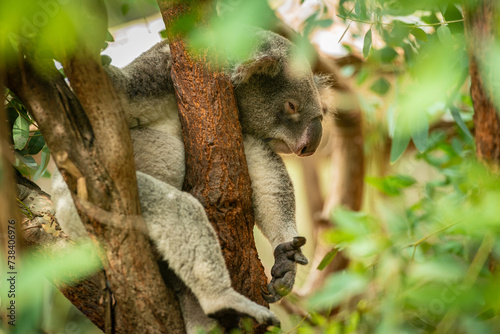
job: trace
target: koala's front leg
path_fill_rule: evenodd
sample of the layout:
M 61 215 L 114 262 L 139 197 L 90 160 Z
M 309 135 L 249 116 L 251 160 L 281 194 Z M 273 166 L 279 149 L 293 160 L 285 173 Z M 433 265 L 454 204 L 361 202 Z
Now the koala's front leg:
M 293 241 L 278 245 L 274 251 L 275 262 L 271 270 L 272 280 L 267 286 L 268 292 L 263 291 L 263 297 L 267 302 L 272 303 L 279 301 L 284 296 L 290 293 L 294 285 L 297 268 L 297 263 L 304 265 L 308 264 L 308 260 L 303 254 L 300 248 L 302 246 L 306 243 L 306 239 L 303 237 L 294 237 Z
M 192 196 L 141 172 L 137 172 L 137 179 L 142 213 L 148 227 L 149 236 L 154 242 L 157 248 L 171 269 L 193 293 L 205 314 L 210 317 L 224 322 L 227 318 L 236 319 L 241 315 L 251 317 L 263 324 L 278 324 L 279 320 L 270 310 L 251 301 L 231 288 L 231 282 L 219 244 L 214 230 L 209 222 L 202 205 Z
M 272 279 L 268 286 L 269 293 L 263 292 L 263 297 L 270 303 L 278 301 L 292 290 L 295 279 L 297 263 L 304 265 L 309 263 L 299 248 L 305 244 L 306 238 L 298 236 L 295 221 L 295 201 L 292 183 L 282 159 L 263 142 L 248 135 L 245 139 L 245 151 L 250 175 L 252 182 L 254 210 L 258 227 L 271 243 L 274 249 L 275 263 L 271 271 Z

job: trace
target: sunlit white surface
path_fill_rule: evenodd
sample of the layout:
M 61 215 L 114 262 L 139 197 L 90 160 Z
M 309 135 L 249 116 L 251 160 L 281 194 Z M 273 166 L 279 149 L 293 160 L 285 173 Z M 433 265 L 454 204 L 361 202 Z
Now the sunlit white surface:
M 125 25 L 111 28 L 110 31 L 114 38 L 115 42 L 110 42 L 107 48 L 101 53 L 110 56 L 112 60 L 111 64 L 118 67 L 123 67 L 129 64 L 134 59 L 157 43 L 161 41 L 161 37 L 159 32 L 165 29 L 163 21 L 160 14 L 147 18 L 130 22 Z

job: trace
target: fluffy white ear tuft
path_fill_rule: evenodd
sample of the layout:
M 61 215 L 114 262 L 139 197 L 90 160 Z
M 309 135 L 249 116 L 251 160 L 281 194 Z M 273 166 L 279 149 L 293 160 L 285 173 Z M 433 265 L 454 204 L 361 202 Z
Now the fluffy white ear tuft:
M 242 63 L 237 66 L 236 67 L 231 76 L 232 83 L 236 85 L 247 82 L 253 75 L 260 74 L 274 76 L 278 74 L 280 68 L 279 63 L 279 59 L 271 56 L 262 56 Z
M 322 106 L 324 116 L 329 116 L 335 114 L 335 92 L 333 88 L 335 84 L 334 78 L 329 75 L 316 74 L 312 77 L 320 95 L 321 104 Z

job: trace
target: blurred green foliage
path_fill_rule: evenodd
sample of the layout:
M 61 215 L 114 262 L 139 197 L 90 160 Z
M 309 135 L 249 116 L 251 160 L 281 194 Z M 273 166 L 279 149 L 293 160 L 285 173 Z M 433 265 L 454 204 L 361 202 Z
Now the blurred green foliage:
M 335 333 L 425 333 L 429 332 L 448 333 L 496 333 L 500 325 L 498 301 L 500 292 L 498 288 L 498 273 L 495 267 L 500 248 L 500 226 L 499 222 L 500 180 L 489 168 L 474 159 L 474 146 L 467 136 L 448 136 L 438 131 L 431 135 L 434 145 L 413 157 L 426 162 L 438 172 L 437 177 L 421 184 L 412 178 L 395 175 L 369 180 L 380 192 L 392 196 L 402 196 L 408 186 L 420 188 L 417 201 L 411 203 L 403 210 L 394 204 L 392 197 L 379 201 L 376 215 L 338 209 L 331 215 L 336 227 L 323 237 L 335 248 L 340 248 L 350 261 L 348 269 L 331 276 L 323 288 L 308 301 L 310 309 L 318 320 L 313 320 L 314 326 L 305 326 L 304 333 L 311 327 L 336 328 Z M 335 317 L 324 316 L 334 308 L 338 308 Z M 357 323 L 352 323 L 354 316 Z
M 465 46 L 462 2 L 450 0 L 413 2 L 407 1 L 356 0 L 340 0 L 338 8 L 339 16 L 345 23 L 354 36 L 364 36 L 362 55 L 367 61 L 360 69 L 357 82 L 361 86 L 368 78 L 370 82 L 369 89 L 380 96 L 392 111 L 388 116 L 389 120 L 388 124 L 389 134 L 392 139 L 391 162 L 399 160 L 412 140 L 418 151 L 424 151 L 427 146 L 430 125 L 445 115 L 450 115 L 465 129 L 462 115 L 471 113 L 472 109 L 461 102 L 461 94 L 468 78 L 468 57 Z M 351 46 L 346 45 L 349 51 Z
M 352 45 L 344 43 L 347 52 L 356 52 L 366 60 L 359 68 L 346 68 L 341 72 L 353 78 L 358 89 L 372 92 L 373 96 L 358 94 L 368 127 L 365 146 L 371 152 L 374 135 L 392 137 L 390 160 L 396 167 L 405 164 L 406 170 L 383 176 L 368 176 L 366 184 L 379 193 L 371 212 L 353 212 L 340 208 L 331 213 L 334 227 L 323 236 L 332 248 L 318 268 L 323 269 L 341 252 L 350 259 L 349 267 L 344 271 L 333 274 L 322 289 L 308 300 L 309 321 L 299 321 L 298 333 L 495 333 L 500 329 L 498 275 L 495 265 L 500 255 L 499 226 L 500 181 L 498 175 L 474 159 L 474 142 L 470 130 L 473 111 L 470 97 L 466 90 L 468 86 L 468 59 L 465 46 L 462 2 L 451 0 L 398 1 L 394 0 L 340 0 L 336 6 L 338 17 L 330 17 L 324 5 L 305 20 L 301 33 L 305 39 L 317 28 L 327 28 L 331 23 L 343 22 L 353 37 L 363 40 L 363 50 L 354 50 Z M 97 52 L 114 39 L 108 33 L 100 1 L 36 0 L 0 1 L 0 58 L 13 59 L 16 51 L 31 56 L 60 60 L 84 42 Z M 233 55 L 242 57 L 249 51 L 245 25 L 272 28 L 276 18 L 267 1 L 225 1 L 226 9 L 236 11 L 224 20 L 214 17 L 208 18 L 210 29 L 192 30 L 195 17 L 180 18 L 178 28 L 188 32 L 193 47 L 212 47 L 223 52 L 231 47 Z M 43 311 L 50 313 L 52 318 L 45 327 L 55 332 L 74 332 L 65 326 L 64 314 L 59 319 L 53 313 L 70 313 L 69 308 L 47 311 L 59 303 L 42 298 L 40 279 L 49 269 L 59 281 L 66 275 L 60 269 L 75 263 L 83 268 L 82 275 L 95 269 L 95 263 L 76 251 L 70 260 L 33 261 L 22 269 L 27 279 L 19 290 L 33 299 L 21 311 L 27 322 L 20 327 L 20 333 L 38 332 Z M 14 94 L 6 91 L 5 104 L 11 126 L 18 168 L 33 179 L 46 175 L 49 152 L 35 122 Z M 153 0 L 110 0 L 106 1 L 111 22 L 116 23 L 146 15 L 157 8 Z M 432 130 L 434 124 L 442 119 L 455 121 L 454 131 Z M 434 177 L 421 181 L 414 175 L 421 166 L 434 171 Z M 500 67 L 493 61 L 485 70 L 495 74 Z M 416 199 L 406 203 L 404 199 L 409 192 L 417 193 Z M 304 54 L 308 54 L 304 40 L 297 41 Z M 87 324 L 77 328 L 82 334 L 92 327 Z M 500 59 L 495 56 L 500 48 L 494 46 L 491 59 Z M 411 141 L 418 152 L 408 153 Z M 32 156 L 41 153 L 40 164 Z M 376 112 L 383 108 L 382 122 Z M 498 82 L 492 81 L 490 87 L 495 90 Z M 103 63 L 109 63 L 110 58 L 103 58 Z
M 394 173 L 383 176 L 367 176 L 365 180 L 369 189 L 379 192 L 372 200 L 373 204 L 363 212 L 353 212 L 338 207 L 331 216 L 334 227 L 322 237 L 333 249 L 322 262 L 329 262 L 340 250 L 351 262 L 346 270 L 332 274 L 323 287 L 307 301 L 311 317 L 308 324 L 302 323 L 297 333 L 497 333 L 500 326 L 498 299 L 498 264 L 500 245 L 500 179 L 496 171 L 475 159 L 475 144 L 470 130 L 473 111 L 469 94 L 468 60 L 464 36 L 463 3 L 456 1 L 414 1 L 340 0 L 338 8 L 339 16 L 354 37 L 362 38 L 364 46 L 360 53 L 367 60 L 352 75 L 359 88 L 371 90 L 376 97 L 359 94 L 369 128 L 365 145 L 371 155 L 374 148 L 372 141 L 373 132 L 387 131 L 392 139 L 390 158 Z M 447 131 L 432 126 L 443 120 L 456 123 Z M 491 57 L 491 64 L 485 64 L 491 73 L 496 71 L 496 57 Z M 422 170 L 434 170 L 425 177 L 416 177 Z M 417 151 L 406 152 L 412 141 Z M 493 96 L 499 96 L 492 83 Z M 346 49 L 352 52 L 352 46 L 346 43 Z
M 14 299 L 16 308 L 16 317 L 15 326 L 0 323 L 0 330 L 10 333 L 40 333 L 42 329 L 46 331 L 67 333 L 71 332 L 88 333 L 96 332 L 95 327 L 83 314 L 79 314 L 53 285 L 43 278 L 48 278 L 60 284 L 71 284 L 101 269 L 101 264 L 94 246 L 90 242 L 71 246 L 43 255 L 33 252 L 24 254 L 21 258 L 18 247 L 15 263 L 15 267 L 17 274 L 13 290 L 3 288 L 0 292 L 0 298 L 7 303 Z M 7 273 L 11 271 L 7 266 L 7 261 L 1 261 L 0 268 L 2 273 Z M 2 302 L 2 307 L 6 306 Z
M 50 152 L 40 131 L 36 123 L 19 99 L 11 92 L 7 90 L 7 94 L 5 99 L 7 116 L 9 121 L 9 125 L 12 130 L 12 138 L 16 160 L 15 165 L 20 172 L 27 177 L 35 181 L 43 176 L 50 177 L 50 173 L 48 173 L 47 169 L 50 158 Z M 38 164 L 33 157 L 41 152 L 40 163 Z

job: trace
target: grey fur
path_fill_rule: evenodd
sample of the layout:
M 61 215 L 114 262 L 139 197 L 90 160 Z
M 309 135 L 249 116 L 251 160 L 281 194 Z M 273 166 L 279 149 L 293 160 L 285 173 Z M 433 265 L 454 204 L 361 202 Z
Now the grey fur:
M 197 326 L 208 327 L 214 324 L 205 315 L 215 315 L 232 310 L 236 314 L 247 314 L 262 323 L 278 323 L 277 319 L 272 312 L 240 295 L 233 290 L 216 235 L 206 216 L 201 204 L 190 195 L 181 191 L 184 178 L 184 151 L 174 89 L 170 75 L 171 59 L 167 42 L 161 42 L 123 69 L 108 67 L 107 71 L 127 109 L 125 117 L 131 129 L 142 213 L 147 224 L 150 237 L 169 266 L 187 287 L 179 293 L 188 331 L 193 331 Z M 295 48 L 290 42 L 277 34 L 254 29 L 256 45 L 250 60 L 241 63 L 233 62 L 226 70 L 234 84 L 244 138 L 245 153 L 252 182 L 254 207 L 257 225 L 275 249 L 276 262 L 273 268 L 273 276 L 266 299 L 274 302 L 290 291 L 294 282 L 297 263 L 304 264 L 308 262 L 299 250 L 305 239 L 298 243 L 294 241 L 298 235 L 295 223 L 295 202 L 292 182 L 278 153 L 308 155 L 315 151 L 321 138 L 322 111 L 319 92 L 307 63 L 304 59 L 299 59 L 300 67 L 292 58 Z M 59 174 L 55 173 L 53 184 L 58 219 L 65 231 L 79 238 L 87 235 L 81 227 L 73 227 L 79 220 L 67 188 Z M 290 101 L 297 112 L 286 111 Z

